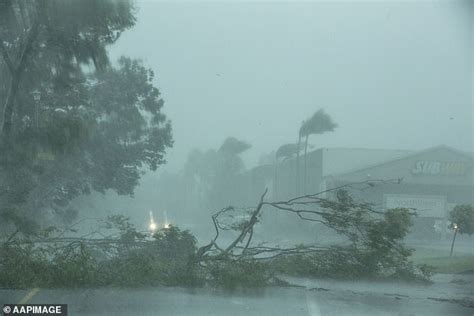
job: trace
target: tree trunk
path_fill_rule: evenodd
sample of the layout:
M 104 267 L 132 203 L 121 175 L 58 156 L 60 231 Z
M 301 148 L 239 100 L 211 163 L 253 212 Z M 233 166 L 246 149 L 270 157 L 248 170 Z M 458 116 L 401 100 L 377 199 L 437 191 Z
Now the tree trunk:
M 458 229 L 455 229 L 455 230 L 451 246 L 450 254 L 450 258 L 452 256 L 453 252 L 454 245 Z
M 1 43 L 2 53 L 4 59 L 7 64 L 11 74 L 11 80 L 9 90 L 4 104 L 2 116 L 2 123 L 0 131 L 0 143 L 8 142 L 10 131 L 11 133 L 12 125 L 13 111 L 22 76 L 26 67 L 28 56 L 32 49 L 33 43 L 37 36 L 39 28 L 39 17 L 37 17 L 27 34 L 25 41 L 16 62 L 12 60 L 3 44 L 3 40 L 0 38 Z
M 278 190 L 278 163 L 276 162 L 274 166 L 273 189 L 273 199 L 278 200 L 278 195 L 279 197 Z
M 296 178 L 296 190 L 295 195 L 297 196 L 299 195 L 300 187 L 300 182 L 299 171 L 300 167 L 299 166 L 300 154 L 301 138 L 301 134 L 299 134 L 297 151 L 296 168 L 296 174 L 295 172 Z
M 3 123 L 1 131 L 4 141 L 8 141 L 12 126 L 12 119 L 13 113 L 14 103 L 18 90 L 20 81 L 20 77 L 18 73 L 15 73 L 12 77 L 10 86 L 9 90 L 5 104 L 3 108 Z
M 308 141 L 309 135 L 306 135 L 305 143 L 304 160 L 304 171 L 303 180 L 304 178 L 303 187 L 303 194 L 307 194 L 307 157 L 307 153 Z

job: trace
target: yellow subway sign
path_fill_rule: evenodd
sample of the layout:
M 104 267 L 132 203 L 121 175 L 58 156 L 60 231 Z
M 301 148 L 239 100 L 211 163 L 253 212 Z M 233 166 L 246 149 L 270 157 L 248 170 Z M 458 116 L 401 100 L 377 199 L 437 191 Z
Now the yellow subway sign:
M 451 161 L 432 161 L 420 160 L 415 162 L 415 164 L 412 170 L 412 174 L 417 175 L 434 175 L 453 176 L 457 176 L 464 175 L 466 171 L 466 167 L 465 162 Z

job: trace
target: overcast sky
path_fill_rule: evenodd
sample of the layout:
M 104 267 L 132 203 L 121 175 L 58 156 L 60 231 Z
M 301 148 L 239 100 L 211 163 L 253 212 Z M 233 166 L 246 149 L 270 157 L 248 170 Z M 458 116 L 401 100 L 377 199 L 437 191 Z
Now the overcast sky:
M 255 165 L 261 154 L 270 152 L 283 144 L 296 141 L 299 124 L 322 106 L 340 126 L 335 132 L 313 137 L 311 141 L 316 147 L 354 147 L 420 149 L 442 144 L 469 151 L 473 151 L 473 1 L 450 1 L 395 2 L 389 1 L 365 2 L 236 2 L 180 2 L 138 1 L 138 22 L 135 28 L 125 33 L 112 49 L 111 57 L 114 61 L 121 55 L 139 58 L 156 72 L 156 86 L 161 90 L 165 103 L 164 111 L 172 121 L 175 144 L 167 156 L 168 164 L 164 169 L 179 170 L 191 148 L 217 148 L 227 136 L 234 136 L 250 142 L 253 147 L 245 156 L 248 167 Z

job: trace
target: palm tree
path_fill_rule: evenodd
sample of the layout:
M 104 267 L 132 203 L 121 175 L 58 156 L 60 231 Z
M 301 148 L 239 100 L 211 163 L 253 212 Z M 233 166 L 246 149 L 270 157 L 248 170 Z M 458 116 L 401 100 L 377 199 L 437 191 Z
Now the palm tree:
M 277 199 L 279 193 L 278 188 L 279 181 L 278 176 L 278 167 L 279 163 L 282 163 L 287 160 L 294 157 L 299 151 L 298 148 L 300 147 L 299 144 L 295 143 L 291 143 L 289 144 L 285 144 L 280 146 L 277 150 L 275 154 L 276 162 L 274 166 L 274 187 L 273 197 Z
M 284 161 L 292 157 L 296 154 L 297 154 L 298 144 L 294 143 L 289 143 L 291 144 L 285 144 L 279 147 L 277 151 L 276 150 L 275 158 L 278 160 L 282 158 L 282 161 Z
M 298 141 L 296 149 L 296 189 L 295 196 L 298 196 L 300 192 L 300 188 L 299 169 L 300 169 L 299 164 L 300 158 L 301 144 L 301 140 L 303 136 L 302 133 L 302 129 L 305 124 L 305 121 L 303 121 L 300 128 L 299 133 Z
M 252 147 L 251 146 L 251 145 L 244 141 L 238 140 L 237 138 L 233 137 L 227 137 L 219 149 L 219 151 L 230 154 L 238 155 L 247 150 Z
M 322 134 L 326 132 L 331 132 L 338 126 L 327 113 L 323 109 L 319 109 L 307 120 L 303 122 L 300 128 L 299 133 L 299 137 L 298 148 L 300 148 L 301 141 L 302 137 L 305 137 L 304 165 L 304 192 L 306 195 L 307 163 L 307 158 L 308 140 L 310 135 L 315 134 Z M 297 160 L 297 190 L 299 195 L 299 151 L 298 149 Z
M 227 137 L 217 151 L 217 162 L 215 166 L 215 177 L 213 190 L 215 195 L 213 199 L 217 204 L 215 205 L 223 205 L 233 198 L 233 194 L 237 191 L 236 182 L 231 180 L 245 168 L 241 154 L 248 150 L 251 146 L 250 144 L 234 137 Z

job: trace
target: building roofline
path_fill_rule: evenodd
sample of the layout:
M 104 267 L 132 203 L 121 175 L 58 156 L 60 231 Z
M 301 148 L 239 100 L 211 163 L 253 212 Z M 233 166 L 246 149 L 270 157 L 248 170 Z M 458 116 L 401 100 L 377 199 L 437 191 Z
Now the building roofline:
M 366 170 L 371 169 L 375 167 L 382 166 L 391 163 L 406 159 L 411 157 L 431 151 L 437 149 L 446 149 L 469 159 L 473 159 L 474 157 L 465 152 L 443 144 L 424 149 L 419 151 L 414 151 L 406 155 L 393 159 L 387 160 L 373 164 L 360 168 L 354 169 L 344 172 L 329 174 L 323 177 L 335 177 L 349 174 L 354 172 Z
M 412 153 L 417 152 L 416 150 L 406 149 L 400 149 L 380 148 L 376 148 L 356 147 L 321 147 L 310 151 L 308 151 L 307 155 L 313 154 L 320 151 L 327 150 L 336 150 L 340 149 L 345 150 L 357 150 L 376 151 L 404 151 L 408 153 Z M 276 162 L 276 164 L 281 164 L 281 163 L 297 159 L 296 155 L 281 161 Z M 302 157 L 305 155 L 301 152 L 300 157 Z

